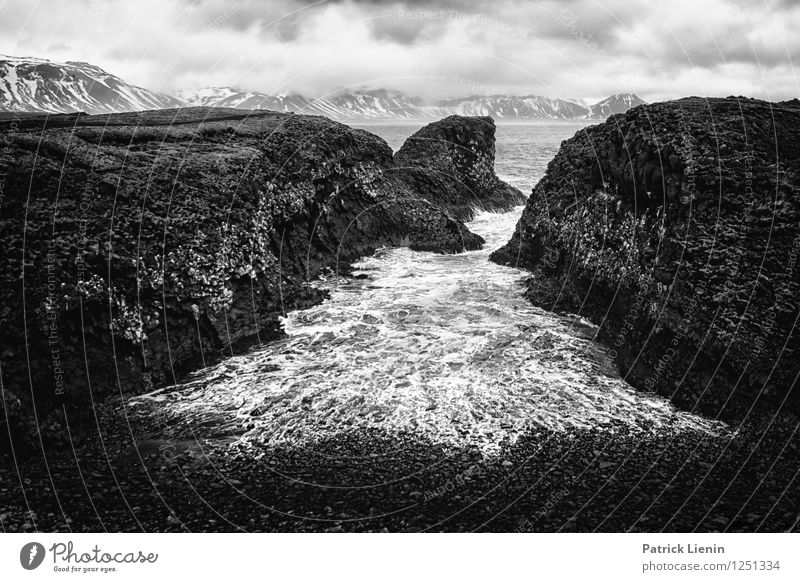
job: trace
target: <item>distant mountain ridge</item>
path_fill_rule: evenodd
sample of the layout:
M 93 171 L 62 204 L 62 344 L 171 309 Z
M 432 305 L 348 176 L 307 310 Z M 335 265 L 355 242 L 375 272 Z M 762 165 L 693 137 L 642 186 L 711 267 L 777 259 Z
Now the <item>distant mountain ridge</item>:
M 185 104 L 181 101 L 171 96 L 150 91 L 128 83 L 92 64 L 72 61 L 61 63 L 29 57 L 13 57 L 0 55 L 0 111 L 27 112 L 47 112 L 70 113 L 81 111 L 92 114 L 179 107 Z
M 447 99 L 424 99 L 387 89 L 342 91 L 320 98 L 311 98 L 299 94 L 275 95 L 226 87 L 211 87 L 178 93 L 177 97 L 155 92 L 130 84 L 92 64 L 72 61 L 61 63 L 30 57 L 15 57 L 0 55 L 0 112 L 111 113 L 194 106 L 224 107 L 242 109 L 264 109 L 302 114 L 320 115 L 344 121 L 438 119 L 455 114 L 469 116 L 490 116 L 498 120 L 561 120 L 604 119 L 615 113 L 621 113 L 646 102 L 630 93 L 614 95 L 590 106 L 578 99 L 564 99 L 538 96 L 480 95 Z
M 581 100 L 552 98 L 533 95 L 524 96 L 502 95 L 476 95 L 460 98 L 429 100 L 409 96 L 401 92 L 388 90 L 342 91 L 323 98 L 309 98 L 298 94 L 274 95 L 258 92 L 237 90 L 229 87 L 216 87 L 178 93 L 187 104 L 248 109 L 268 109 L 285 112 L 323 115 L 343 120 L 372 119 L 437 119 L 455 114 L 469 116 L 490 116 L 499 120 L 563 120 L 606 119 L 610 114 L 623 113 L 633 107 L 647 103 L 635 95 L 630 93 L 613 95 L 593 105 L 586 105 Z

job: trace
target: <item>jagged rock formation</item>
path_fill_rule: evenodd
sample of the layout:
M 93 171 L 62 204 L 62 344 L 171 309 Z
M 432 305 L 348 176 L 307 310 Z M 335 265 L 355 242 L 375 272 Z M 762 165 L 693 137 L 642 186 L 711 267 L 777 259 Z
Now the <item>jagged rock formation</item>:
M 450 116 L 440 121 L 425 126 L 410 137 L 395 156 L 396 165 L 403 171 L 404 179 L 426 198 L 446 207 L 456 216 L 466 220 L 471 218 L 476 208 L 497 211 L 509 210 L 516 205 L 524 204 L 525 196 L 517 189 L 499 180 L 494 172 L 495 140 L 495 124 L 491 117 L 469 117 Z
M 279 330 L 278 315 L 322 299 L 307 282 L 327 270 L 336 271 L 379 246 L 400 244 L 443 253 L 479 248 L 483 241 L 436 203 L 432 191 L 421 195 L 393 162 L 391 149 L 379 137 L 323 118 L 266 112 L 197 108 L 96 116 L 74 115 L 13 120 L 0 124 L 2 138 L 8 146 L 2 159 L 3 193 L 0 232 L 6 248 L 0 282 L 3 296 L 0 335 L 4 399 L 11 403 L 31 393 L 41 411 L 58 402 L 121 390 L 134 391 L 173 382 L 185 372 L 268 338 Z M 479 124 L 463 119 L 465 140 Z M 494 151 L 489 134 L 481 136 L 481 147 Z
M 800 133 L 800 108 L 797 102 L 773 103 L 742 98 L 712 99 L 689 98 L 639 107 L 582 131 L 565 143 L 532 193 L 513 239 L 492 256 L 495 261 L 523 266 L 535 272 L 528 289 L 530 298 L 546 307 L 574 311 L 601 325 L 601 339 L 610 347 L 627 379 L 636 386 L 673 397 L 679 404 L 717 414 L 736 416 L 755 408 L 798 407 L 797 390 L 793 388 L 800 366 L 797 323 L 800 288 Z

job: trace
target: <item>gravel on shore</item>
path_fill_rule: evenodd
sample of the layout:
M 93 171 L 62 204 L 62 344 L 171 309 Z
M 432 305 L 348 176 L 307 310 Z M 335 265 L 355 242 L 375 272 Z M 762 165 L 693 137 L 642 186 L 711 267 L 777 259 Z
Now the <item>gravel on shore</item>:
M 717 436 L 690 431 L 668 435 L 658 430 L 641 432 L 619 427 L 563 433 L 534 429 L 490 457 L 474 446 L 455 448 L 421 440 L 413 434 L 388 434 L 380 429 L 347 431 L 304 448 L 286 447 L 260 450 L 237 445 L 235 435 L 199 440 L 186 439 L 136 418 L 130 425 L 116 402 L 109 401 L 98 408 L 98 426 L 103 437 L 80 437 L 76 429 L 71 446 L 31 448 L 0 457 L 0 521 L 3 531 L 79 532 L 84 531 L 360 531 L 379 532 L 460 531 L 738 531 L 799 531 L 800 501 L 797 417 L 789 416 L 752 419 L 732 434 Z

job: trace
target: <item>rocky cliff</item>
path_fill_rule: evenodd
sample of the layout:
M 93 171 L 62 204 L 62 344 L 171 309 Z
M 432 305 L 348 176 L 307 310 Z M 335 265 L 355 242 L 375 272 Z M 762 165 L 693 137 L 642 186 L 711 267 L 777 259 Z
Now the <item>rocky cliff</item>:
M 423 251 L 450 252 L 479 248 L 483 241 L 437 203 L 434 191 L 422 194 L 394 162 L 390 148 L 379 137 L 323 118 L 266 112 L 195 108 L 97 116 L 74 115 L 7 121 L 2 124 L 2 198 L 0 230 L 5 247 L 1 277 L 0 338 L 4 400 L 11 411 L 34 402 L 41 413 L 63 402 L 78 401 L 113 391 L 136 391 L 175 381 L 186 372 L 267 339 L 279 331 L 278 317 L 287 311 L 321 300 L 321 295 L 307 283 L 325 271 L 345 270 L 348 262 L 383 245 L 404 244 Z M 493 141 L 482 135 L 479 146 L 493 153 Z M 475 122 L 464 118 L 464 139 L 468 139 Z
M 495 261 L 532 269 L 528 292 L 531 299 L 547 308 L 568 310 L 584 315 L 601 326 L 600 337 L 609 347 L 629 381 L 640 388 L 665 394 L 684 406 L 724 416 L 740 416 L 751 409 L 798 408 L 798 391 L 793 388 L 800 366 L 797 325 L 800 279 L 797 260 L 800 244 L 800 107 L 797 102 L 772 103 L 742 98 L 712 99 L 689 98 L 671 102 L 642 106 L 581 131 L 565 143 L 532 193 L 513 239 L 492 256 Z
M 395 156 L 396 165 L 403 171 L 404 179 L 423 196 L 447 207 L 453 215 L 465 219 L 471 218 L 476 207 L 492 211 L 510 210 L 513 206 L 524 204 L 526 198 L 519 190 L 499 180 L 494 172 L 495 150 L 495 124 L 491 117 L 469 117 L 452 116 L 425 126 L 409 138 Z

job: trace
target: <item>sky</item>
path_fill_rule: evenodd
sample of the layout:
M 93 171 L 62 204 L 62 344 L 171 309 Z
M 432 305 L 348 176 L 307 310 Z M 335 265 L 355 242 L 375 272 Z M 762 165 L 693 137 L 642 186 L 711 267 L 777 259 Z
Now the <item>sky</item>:
M 318 98 L 342 89 L 388 88 L 418 96 L 435 98 L 493 94 L 537 95 L 594 100 L 615 93 L 632 92 L 651 102 L 690 95 L 715 96 L 740 95 L 776 100 L 800 97 L 800 82 L 793 65 L 800 57 L 800 0 L 671 0 L 663 2 L 636 0 L 452 0 L 391 2 L 373 0 L 0 0 L 0 54 L 90 62 L 137 85 L 163 92 L 221 85 L 269 93 L 299 93 Z

